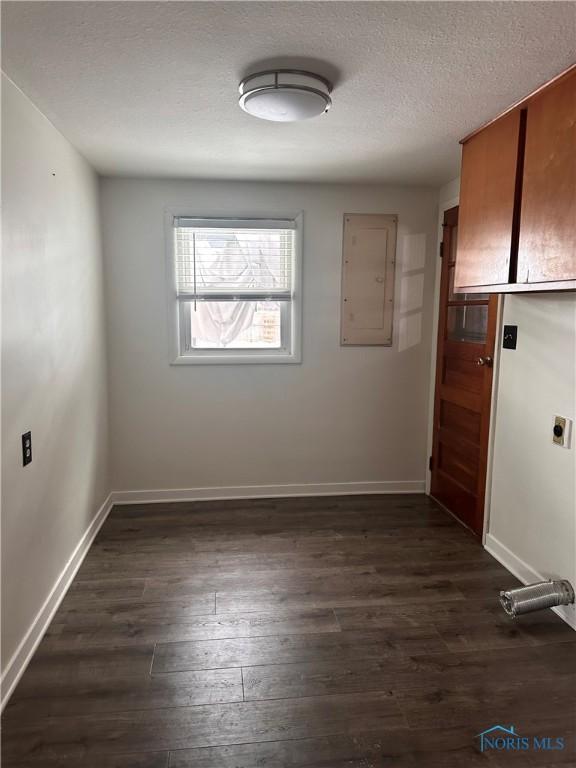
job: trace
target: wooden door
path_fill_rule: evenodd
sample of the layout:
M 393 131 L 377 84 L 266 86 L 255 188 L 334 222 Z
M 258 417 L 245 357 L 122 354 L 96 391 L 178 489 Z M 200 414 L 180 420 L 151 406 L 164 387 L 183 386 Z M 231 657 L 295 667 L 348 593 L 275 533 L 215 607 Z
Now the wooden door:
M 521 145 L 521 110 L 514 110 L 470 138 L 463 144 L 460 195 L 460 227 L 456 271 L 455 286 L 466 287 L 507 284 L 510 280 L 511 262 L 515 253 L 514 230 L 518 213 L 517 176 L 519 149 Z
M 576 279 L 576 70 L 570 73 L 534 97 L 527 105 L 526 135 L 517 279 L 519 283 L 532 283 Z
M 458 207 L 446 211 L 443 224 L 442 266 L 440 296 L 433 440 L 433 454 L 431 458 L 431 495 L 478 535 L 482 536 L 493 369 L 497 315 L 497 296 L 478 293 L 454 293 L 455 258 L 458 234 Z

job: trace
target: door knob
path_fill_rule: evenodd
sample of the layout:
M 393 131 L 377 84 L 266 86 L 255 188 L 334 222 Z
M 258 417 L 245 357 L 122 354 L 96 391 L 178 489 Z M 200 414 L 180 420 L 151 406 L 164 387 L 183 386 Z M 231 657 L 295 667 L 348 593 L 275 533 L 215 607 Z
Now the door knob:
M 484 357 L 479 357 L 476 362 L 478 366 L 483 366 L 492 367 L 493 362 L 493 358 L 490 356 L 486 356 Z

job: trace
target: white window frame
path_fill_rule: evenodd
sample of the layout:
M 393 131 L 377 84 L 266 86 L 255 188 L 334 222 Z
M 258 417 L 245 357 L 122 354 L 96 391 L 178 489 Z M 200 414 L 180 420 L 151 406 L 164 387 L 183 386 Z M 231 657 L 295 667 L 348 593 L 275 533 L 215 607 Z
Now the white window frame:
M 170 342 L 170 365 L 288 364 L 301 363 L 302 287 L 302 242 L 303 212 L 288 214 L 255 213 L 222 212 L 206 214 L 200 213 L 191 206 L 165 209 L 165 227 L 168 315 Z M 220 222 L 235 220 L 240 224 L 257 221 L 263 223 L 289 220 L 295 223 L 292 299 L 280 302 L 282 317 L 282 347 L 274 349 L 191 349 L 185 335 L 190 327 L 190 302 L 177 299 L 175 252 L 174 221 L 177 217 L 210 220 L 216 225 Z M 289 322 L 285 321 L 289 314 Z

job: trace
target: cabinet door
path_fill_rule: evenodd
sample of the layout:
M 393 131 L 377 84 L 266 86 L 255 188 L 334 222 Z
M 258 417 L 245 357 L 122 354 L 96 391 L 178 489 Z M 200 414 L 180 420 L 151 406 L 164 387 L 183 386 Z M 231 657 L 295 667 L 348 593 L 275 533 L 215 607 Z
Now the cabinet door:
M 513 235 L 516 200 L 516 182 L 520 128 L 520 110 L 514 110 L 471 137 L 463 146 L 460 197 L 459 230 L 455 274 L 455 283 L 458 288 L 509 283 L 511 257 L 514 248 Z
M 526 136 L 517 279 L 518 283 L 530 283 L 576 279 L 576 71 L 572 73 L 542 92 L 529 102 L 527 110 Z

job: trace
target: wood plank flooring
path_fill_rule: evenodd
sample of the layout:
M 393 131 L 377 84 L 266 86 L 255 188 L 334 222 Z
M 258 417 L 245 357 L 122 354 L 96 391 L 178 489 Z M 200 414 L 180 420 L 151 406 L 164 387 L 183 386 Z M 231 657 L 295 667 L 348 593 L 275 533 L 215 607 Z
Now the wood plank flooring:
M 576 766 L 576 635 L 550 611 L 510 621 L 498 606 L 497 590 L 518 583 L 461 527 L 424 495 L 285 499 L 125 506 L 113 509 L 3 715 L 2 768 L 386 768 L 475 768 Z M 566 747 L 560 751 L 480 752 L 477 733 L 498 723 L 513 725 L 520 736 L 563 737 Z

